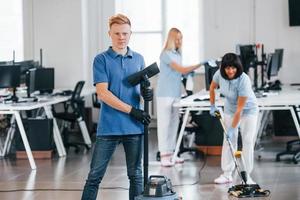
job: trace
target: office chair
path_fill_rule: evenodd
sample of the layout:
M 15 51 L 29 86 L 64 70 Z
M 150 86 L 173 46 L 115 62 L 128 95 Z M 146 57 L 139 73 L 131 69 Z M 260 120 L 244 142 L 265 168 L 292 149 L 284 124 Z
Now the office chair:
M 300 160 L 300 139 L 295 139 L 297 140 L 294 140 L 287 142 L 286 147 L 286 151 L 281 152 L 276 155 L 276 161 L 280 161 L 280 157 L 284 155 L 292 155 L 293 157 L 292 159 L 295 164 L 297 164 Z
M 97 99 L 97 94 L 96 92 L 92 94 L 92 101 L 93 107 L 97 109 L 98 110 L 100 110 L 101 106 L 101 104 L 98 98 Z M 97 126 L 98 122 L 94 122 L 93 125 L 93 133 L 96 133 L 97 131 Z
M 192 146 L 195 141 L 196 137 L 197 134 L 201 134 L 201 131 L 198 124 L 197 120 L 194 120 L 197 118 L 198 112 L 196 111 L 191 111 L 190 114 L 191 114 L 191 118 L 188 124 L 190 124 L 190 126 L 186 126 L 184 130 L 185 132 L 185 134 L 179 148 L 178 156 L 180 157 L 180 154 L 182 154 L 186 152 L 194 152 L 197 158 L 198 157 L 202 157 L 204 156 L 204 152 L 197 148 Z M 183 114 L 181 114 L 180 118 L 180 122 L 178 132 L 179 134 L 180 128 L 182 125 L 183 118 Z
M 300 160 L 300 139 L 296 139 L 294 140 L 288 141 L 286 144 L 286 150 L 277 154 L 276 157 L 276 161 L 280 161 L 280 157 L 286 155 L 293 155 L 292 160 L 296 165 Z M 300 109 L 299 111 L 299 107 L 294 107 L 295 112 L 298 113 L 297 118 L 298 123 L 300 123 L 299 115 Z
M 64 144 L 67 149 L 70 147 L 75 147 L 75 152 L 79 152 L 80 148 L 79 149 L 79 145 L 84 145 L 88 151 L 91 147 L 91 141 L 89 133 L 83 116 L 84 102 L 83 97 L 80 96 L 83 87 L 85 83 L 84 81 L 79 81 L 76 85 L 74 90 L 71 96 L 70 100 L 67 101 L 63 103 L 63 108 L 65 109 L 61 112 L 56 112 L 54 108 L 53 109 L 53 113 L 55 118 L 62 120 L 61 131 L 63 138 Z M 73 124 L 78 123 L 84 142 L 85 143 L 79 142 L 71 142 L 69 141 L 69 137 L 71 134 L 71 128 L 75 126 Z
M 190 113 L 191 117 L 190 121 L 188 123 L 189 126 L 186 126 L 184 130 L 185 132 L 185 134 L 182 141 L 180 145 L 180 148 L 178 154 L 179 158 L 181 153 L 182 154 L 186 152 L 194 152 L 197 157 L 199 156 L 203 156 L 204 154 L 205 153 L 197 148 L 193 147 L 192 146 L 195 141 L 195 138 L 197 134 L 201 134 L 201 130 L 199 129 L 199 125 L 196 123 L 198 123 L 196 119 L 198 114 L 199 114 L 198 111 L 191 111 Z M 184 76 L 182 80 L 182 83 L 186 92 L 186 96 L 182 97 L 183 98 L 193 95 L 193 91 L 187 88 L 188 77 Z M 183 118 L 183 113 L 180 114 L 180 119 L 178 133 L 180 132 L 180 127 L 182 126 Z M 192 74 L 192 76 L 190 78 L 194 76 Z

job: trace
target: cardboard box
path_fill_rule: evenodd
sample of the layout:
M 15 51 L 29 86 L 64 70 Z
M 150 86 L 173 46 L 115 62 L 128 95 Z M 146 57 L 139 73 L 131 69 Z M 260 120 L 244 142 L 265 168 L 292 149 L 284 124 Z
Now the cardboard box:
M 220 156 L 222 152 L 222 146 L 196 146 L 196 148 L 200 151 L 201 151 L 206 155 Z
M 46 151 L 32 151 L 32 152 L 34 159 L 51 159 L 53 154 L 53 150 L 48 150 Z M 16 158 L 19 159 L 28 159 L 26 152 L 27 151 L 16 151 Z

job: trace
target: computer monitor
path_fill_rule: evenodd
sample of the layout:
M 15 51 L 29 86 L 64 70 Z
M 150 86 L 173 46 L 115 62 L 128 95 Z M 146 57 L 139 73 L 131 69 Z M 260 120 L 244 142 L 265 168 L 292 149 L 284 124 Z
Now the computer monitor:
M 218 64 L 217 66 L 212 66 L 208 64 L 210 63 L 205 63 L 205 82 L 206 90 L 208 91 L 213 78 L 213 76 L 215 73 L 219 68 Z
M 0 61 L 0 66 L 7 65 L 7 61 Z
M 300 12 L 299 14 L 300 6 L 300 1 L 298 0 L 290 0 L 288 1 L 289 13 L 289 25 L 292 26 L 300 26 Z
M 16 92 L 16 88 L 20 85 L 20 66 L 18 65 L 6 65 L 4 66 L 0 66 L 0 88 L 13 88 L 13 94 L 12 99 L 13 101 L 17 101 L 17 98 L 15 92 Z
M 266 71 L 267 75 L 267 79 L 270 80 L 272 76 L 277 76 L 278 74 L 278 73 L 280 66 L 280 62 L 283 62 L 281 61 L 280 60 L 280 53 L 278 52 L 273 53 L 269 54 L 267 61 L 267 66 Z
M 13 64 L 20 65 L 21 75 L 21 84 L 24 83 L 26 83 L 26 74 L 29 69 L 35 68 L 39 67 L 39 62 L 37 61 L 30 60 L 26 60 L 24 61 L 16 62 Z
M 41 94 L 46 93 L 52 93 L 54 88 L 54 68 L 36 68 L 34 69 L 30 69 L 28 73 L 27 84 L 28 89 L 27 92 L 29 98 L 31 96 L 29 95 L 35 91 L 39 91 Z
M 26 72 L 30 69 L 39 67 L 39 63 L 38 61 L 30 60 L 24 60 L 26 61 L 15 62 L 16 65 L 20 65 L 21 69 L 21 74 L 26 74 Z
M 284 49 L 275 49 L 275 54 L 276 52 L 279 56 L 279 64 L 278 68 L 279 70 L 282 66 L 283 58 Z
M 0 61 L 0 66 L 14 65 L 13 64 L 15 63 L 12 61 Z
M 255 63 L 257 59 L 256 51 L 255 49 L 255 45 L 240 45 L 239 47 L 240 53 L 240 57 L 244 70 L 245 73 L 248 73 L 250 67 L 255 67 Z

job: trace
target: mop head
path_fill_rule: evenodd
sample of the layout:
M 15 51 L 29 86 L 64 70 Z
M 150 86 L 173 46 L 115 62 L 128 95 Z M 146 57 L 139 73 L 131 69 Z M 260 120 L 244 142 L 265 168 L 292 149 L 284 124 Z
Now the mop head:
M 228 192 L 229 194 L 238 198 L 261 197 L 267 197 L 270 195 L 270 191 L 269 190 L 265 190 L 261 189 L 259 185 L 257 184 L 242 184 L 240 185 L 236 185 L 229 188 Z

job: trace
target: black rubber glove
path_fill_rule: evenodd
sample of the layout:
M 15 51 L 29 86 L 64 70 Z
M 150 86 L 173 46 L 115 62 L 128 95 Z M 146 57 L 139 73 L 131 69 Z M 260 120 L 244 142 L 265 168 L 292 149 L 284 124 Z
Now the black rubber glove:
M 152 101 L 153 99 L 153 90 L 150 88 L 145 88 L 147 89 L 142 89 L 141 94 L 145 102 L 146 101 Z
M 139 121 L 145 125 L 149 125 L 149 124 L 151 120 L 151 118 L 149 114 L 140 109 L 137 109 L 133 107 L 132 108 L 129 114 L 138 121 Z

